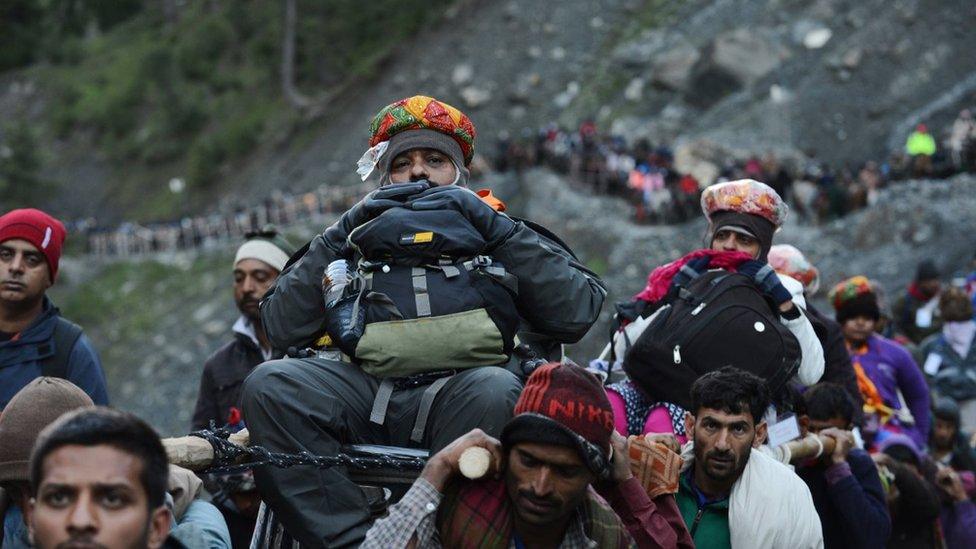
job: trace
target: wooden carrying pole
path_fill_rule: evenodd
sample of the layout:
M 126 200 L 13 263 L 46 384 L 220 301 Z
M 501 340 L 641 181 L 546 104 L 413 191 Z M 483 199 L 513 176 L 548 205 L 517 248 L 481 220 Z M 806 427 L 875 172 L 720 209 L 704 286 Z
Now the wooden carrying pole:
M 162 440 L 168 459 L 170 463 L 193 471 L 205 470 L 212 462 L 214 458 L 214 450 L 211 444 L 205 439 L 193 436 L 182 436 L 184 437 L 167 438 Z M 247 446 L 249 442 L 249 434 L 246 428 L 230 435 L 228 441 L 241 446 Z

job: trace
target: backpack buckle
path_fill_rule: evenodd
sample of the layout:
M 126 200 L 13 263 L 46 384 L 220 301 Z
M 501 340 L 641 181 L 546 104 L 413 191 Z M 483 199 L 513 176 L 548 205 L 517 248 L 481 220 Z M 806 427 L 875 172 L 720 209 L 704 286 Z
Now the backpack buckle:
M 474 257 L 471 261 L 472 266 L 476 268 L 479 267 L 487 267 L 492 264 L 492 260 L 489 256 L 480 255 Z

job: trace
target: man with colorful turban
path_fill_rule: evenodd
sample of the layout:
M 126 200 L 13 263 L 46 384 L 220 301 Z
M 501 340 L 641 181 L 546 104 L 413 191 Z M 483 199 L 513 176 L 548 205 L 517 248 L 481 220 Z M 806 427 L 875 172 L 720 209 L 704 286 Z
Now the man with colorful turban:
M 910 437 L 921 447 L 925 444 L 929 429 L 929 391 L 921 371 L 908 351 L 898 344 L 875 333 L 874 328 L 880 317 L 878 301 L 871 282 L 865 276 L 855 276 L 836 285 L 828 297 L 836 312 L 836 320 L 841 326 L 863 399 L 865 416 L 863 432 L 877 444 L 893 433 L 902 433 Z
M 788 277 L 780 278 L 767 261 L 774 234 L 786 219 L 788 207 L 778 194 L 766 184 L 748 178 L 709 186 L 702 194 L 701 208 L 709 224 L 705 242 L 707 249 L 697 250 L 675 261 L 655 269 L 650 275 L 646 288 L 635 296 L 635 301 L 648 302 L 642 314 L 646 319 L 664 303 L 675 277 L 690 270 L 700 274 L 713 269 L 722 269 L 743 274 L 751 278 L 757 289 L 776 305 L 780 322 L 793 334 L 800 346 L 801 360 L 795 377 L 802 385 L 812 385 L 819 382 L 824 372 L 824 357 L 823 348 L 804 309 L 806 305 L 799 282 Z M 617 428 L 621 432 L 635 434 L 646 432 L 673 432 L 683 441 L 685 436 L 683 424 L 684 410 L 672 403 L 652 400 L 630 380 L 608 386 L 608 396 L 614 409 Z M 733 340 L 728 345 L 737 345 Z
M 453 358 L 426 365 L 428 370 L 418 374 L 370 375 L 361 360 L 315 358 L 274 360 L 258 367 L 244 382 L 242 404 L 252 441 L 273 451 L 333 455 L 345 442 L 420 447 L 436 452 L 474 427 L 499 437 L 520 392 L 523 356 L 540 361 L 561 359 L 561 344 L 578 341 L 597 319 L 606 293 L 601 281 L 578 262 L 558 239 L 504 214 L 466 188 L 476 132 L 469 118 L 450 105 L 429 97 L 415 96 L 390 104 L 379 112 L 370 126 L 370 147 L 359 161 L 358 173 L 366 181 L 377 169 L 380 186 L 309 243 L 304 254 L 284 270 L 261 304 L 261 317 L 270 340 L 277 348 L 305 348 L 322 339 L 328 323 L 344 319 L 327 308 L 323 298 L 323 276 L 332 261 L 345 258 L 352 266 L 362 255 L 360 247 L 351 245 L 359 227 L 372 230 L 395 214 L 408 222 L 412 212 L 454 220 L 441 226 L 444 232 L 461 225 L 483 246 L 477 255 L 483 263 L 503 265 L 516 311 L 502 310 L 517 321 L 519 345 L 510 352 L 476 366 L 460 364 Z M 291 535 L 307 547 L 352 547 L 361 543 L 371 521 L 366 493 L 348 478 L 343 468 L 289 467 L 259 467 L 255 473 L 258 489 Z M 457 267 L 437 265 L 435 274 L 422 265 L 412 281 L 418 312 L 433 303 L 427 288 L 432 276 L 457 277 Z M 397 233 L 400 244 L 432 243 L 434 233 Z M 417 352 L 418 341 L 390 340 L 388 353 Z M 443 339 L 445 331 L 458 342 L 473 337 L 469 330 L 455 326 L 430 333 Z M 420 356 L 444 355 L 439 344 L 420 348 Z

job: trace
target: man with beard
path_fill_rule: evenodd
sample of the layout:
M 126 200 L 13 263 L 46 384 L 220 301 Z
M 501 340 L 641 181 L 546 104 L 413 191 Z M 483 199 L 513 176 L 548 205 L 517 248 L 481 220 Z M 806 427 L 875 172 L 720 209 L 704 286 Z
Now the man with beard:
M 194 429 L 207 428 L 212 420 L 219 426 L 239 424 L 242 419 L 238 408 L 242 382 L 254 367 L 268 360 L 280 358 L 284 355 L 283 351 L 274 348 L 264 329 L 259 312 L 259 301 L 274 283 L 287 262 L 293 250 L 291 246 L 271 228 L 261 232 L 249 234 L 246 241 L 237 250 L 233 265 L 233 290 L 234 300 L 241 314 L 233 326 L 234 339 L 213 353 L 205 363 L 196 405 L 192 421 Z
M 762 418 L 769 405 L 769 397 L 763 381 L 754 375 L 732 367 L 726 367 L 702 376 L 691 387 L 692 408 L 686 416 L 685 427 L 691 441 L 683 450 L 685 469 L 681 475 L 677 502 L 696 546 L 700 549 L 725 548 L 746 549 L 774 547 L 811 548 L 824 546 L 821 526 L 808 488 L 788 467 L 753 449 L 766 437 L 767 424 Z
M 66 232 L 62 223 L 44 212 L 34 209 L 18 209 L 0 216 L 0 411 L 15 394 L 34 379 L 43 375 L 67 379 L 85 391 L 96 404 L 106 404 L 108 400 L 105 378 L 99 359 L 90 342 L 78 326 L 63 318 L 45 293 L 55 282 Z
M 294 249 L 270 227 L 258 233 L 251 233 L 236 252 L 233 267 L 233 291 L 235 303 L 241 314 L 233 327 L 234 339 L 213 353 L 205 363 L 193 419 L 193 429 L 207 428 L 212 420 L 219 426 L 227 425 L 235 431 L 243 426 L 243 418 L 239 408 L 239 400 L 243 381 L 253 368 L 265 361 L 280 358 L 285 354 L 274 348 L 264 330 L 258 307 L 259 301 L 274 283 Z M 260 498 L 255 489 L 252 472 L 235 475 L 211 476 L 206 479 L 207 488 L 214 494 L 214 502 L 225 517 L 236 546 L 246 546 L 254 530 Z
M 499 441 L 476 429 L 458 439 L 433 456 L 406 496 L 390 509 L 389 516 L 376 522 L 367 534 L 363 549 L 462 547 L 501 548 L 544 547 L 578 548 L 587 547 L 689 548 L 693 546 L 671 494 L 662 494 L 651 500 L 631 472 L 626 439 L 613 431 L 613 413 L 598 378 L 576 365 L 550 363 L 537 368 L 529 378 L 514 410 L 514 416 L 504 427 Z M 472 447 L 484 447 L 491 455 L 489 473 L 484 479 L 472 480 L 459 476 L 461 453 Z M 591 486 L 605 499 L 598 497 Z
M 378 444 L 427 449 L 435 453 L 476 427 L 496 437 L 510 418 L 525 376 L 540 362 L 563 360 L 563 345 L 578 342 L 597 319 L 606 294 L 604 284 L 546 229 L 512 218 L 467 187 L 476 131 L 470 119 L 456 108 L 427 96 L 412 96 L 383 107 L 370 124 L 369 148 L 358 163 L 360 177 L 378 179 L 379 186 L 308 243 L 305 253 L 284 271 L 261 303 L 261 318 L 271 340 L 281 348 L 326 345 L 326 352 L 313 357 L 269 361 L 254 369 L 243 384 L 241 403 L 251 442 L 274 452 L 332 455 L 345 444 Z M 323 469 L 302 465 L 289 468 L 261 466 L 254 469 L 257 488 L 286 531 L 305 547 L 359 547 L 373 519 L 371 511 L 386 505 L 351 480 L 345 467 Z

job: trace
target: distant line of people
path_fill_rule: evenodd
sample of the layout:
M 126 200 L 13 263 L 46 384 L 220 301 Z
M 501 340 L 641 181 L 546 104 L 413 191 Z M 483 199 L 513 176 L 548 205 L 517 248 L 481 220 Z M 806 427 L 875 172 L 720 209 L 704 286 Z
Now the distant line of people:
M 970 109 L 962 110 L 939 146 L 925 124 L 919 124 L 908 137 L 903 151 L 895 151 L 885 162 L 867 161 L 859 166 L 831 167 L 814 159 L 801 163 L 779 159 L 774 154 L 754 155 L 744 159 L 727 158 L 720 162 L 714 180 L 699 181 L 693 174 L 680 172 L 675 168 L 673 151 L 666 144 L 654 145 L 645 138 L 629 144 L 621 137 L 600 133 L 593 121 L 584 121 L 575 133 L 552 123 L 534 133 L 515 138 L 504 132 L 497 142 L 491 164 L 497 170 L 518 172 L 530 166 L 544 165 L 569 176 L 571 180 L 603 194 L 617 195 L 628 199 L 634 206 L 634 219 L 639 222 L 661 224 L 680 222 L 695 217 L 701 189 L 713 183 L 748 178 L 767 183 L 791 204 L 801 219 L 817 224 L 875 204 L 880 190 L 892 182 L 912 177 L 947 177 L 955 173 L 976 171 L 976 129 Z

